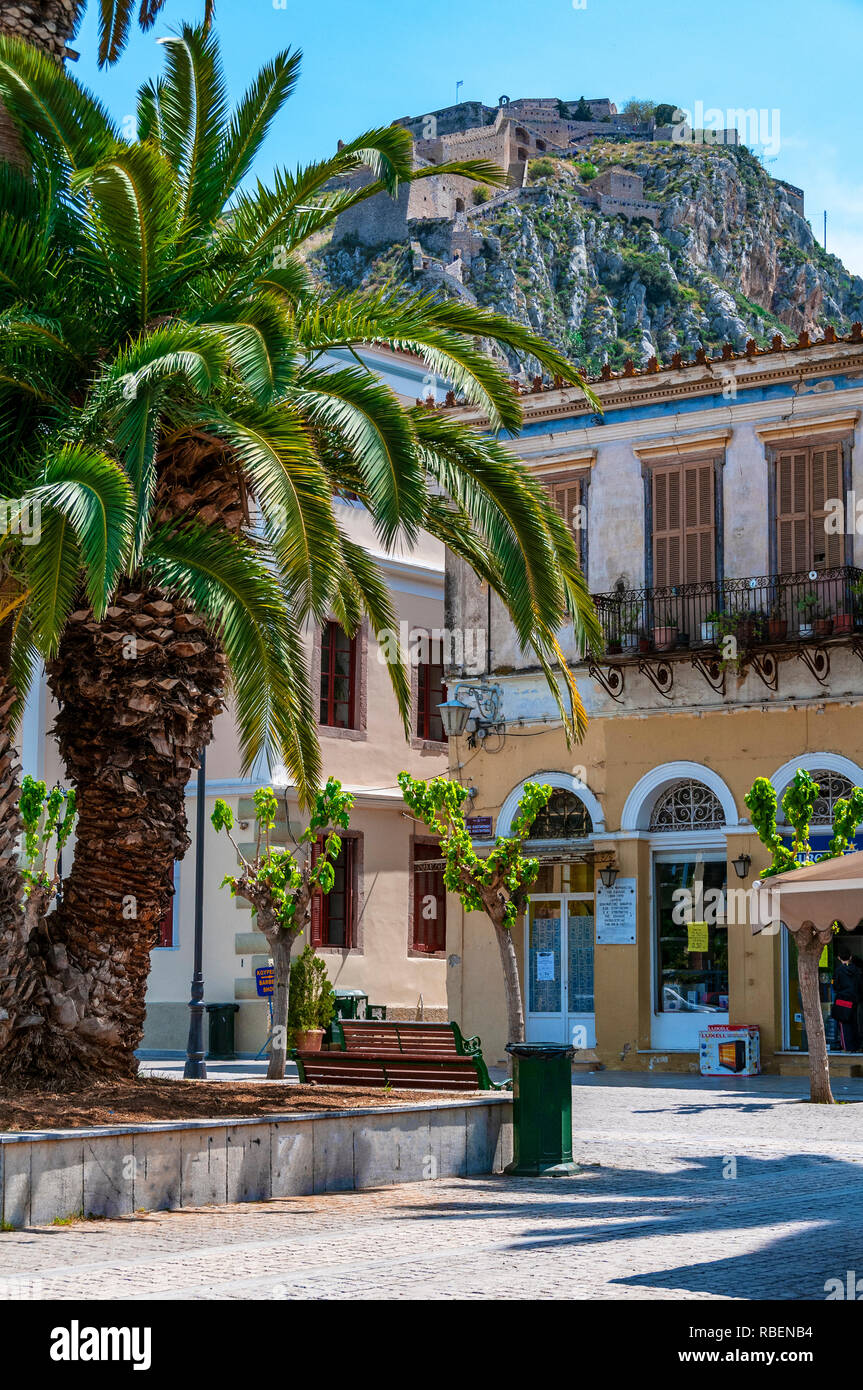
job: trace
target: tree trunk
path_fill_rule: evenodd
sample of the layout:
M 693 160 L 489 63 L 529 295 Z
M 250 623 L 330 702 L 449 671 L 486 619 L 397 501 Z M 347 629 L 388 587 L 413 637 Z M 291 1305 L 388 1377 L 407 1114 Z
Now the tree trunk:
M 505 985 L 507 1009 L 507 1042 L 523 1042 L 525 1036 L 524 1013 L 517 958 L 516 952 L 511 932 L 500 921 L 492 918 L 501 958 Z
M 68 40 L 74 37 L 85 6 L 85 0 L 14 0 L 14 4 L 3 0 L 0 10 L 0 32 L 23 39 L 48 54 L 62 61 Z
M 292 933 L 279 928 L 266 936 L 274 964 L 273 1023 L 273 1034 L 267 1075 L 267 1079 L 284 1079 L 286 1064 L 289 986 L 292 944 L 295 938 Z
M 132 592 L 129 583 L 100 624 L 87 609 L 72 614 L 56 660 L 49 664 L 49 684 L 61 708 L 54 728 L 69 777 L 79 794 L 75 854 L 60 906 L 45 922 L 47 938 L 41 942 L 45 983 L 44 1017 L 8 1045 L 0 1061 L 4 1074 L 22 1081 L 61 1081 L 90 1074 L 133 1076 L 138 1069 L 134 1053 L 143 1032 L 145 989 L 159 924 L 172 898 L 174 863 L 189 847 L 185 810 L 185 788 L 211 733 L 225 687 L 225 659 L 202 619 L 156 590 Z
M 833 1104 L 825 1031 L 819 991 L 819 960 L 827 943 L 814 927 L 805 924 L 794 936 L 798 957 L 798 977 L 802 1006 L 808 1041 L 810 1084 L 810 1100 L 814 1103 Z

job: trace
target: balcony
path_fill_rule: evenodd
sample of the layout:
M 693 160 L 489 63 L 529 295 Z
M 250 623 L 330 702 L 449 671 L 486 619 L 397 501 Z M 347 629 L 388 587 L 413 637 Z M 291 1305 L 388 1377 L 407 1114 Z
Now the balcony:
M 590 655 L 589 671 L 615 700 L 622 701 L 626 667 L 635 665 L 662 695 L 672 698 L 675 663 L 687 660 L 715 690 L 724 693 L 727 673 L 753 670 L 770 690 L 777 691 L 780 663 L 799 658 L 822 685 L 828 683 L 831 647 L 847 644 L 863 662 L 863 570 L 853 567 L 815 568 L 806 572 L 704 582 L 663 588 L 620 590 L 593 596 L 605 640 L 604 652 Z

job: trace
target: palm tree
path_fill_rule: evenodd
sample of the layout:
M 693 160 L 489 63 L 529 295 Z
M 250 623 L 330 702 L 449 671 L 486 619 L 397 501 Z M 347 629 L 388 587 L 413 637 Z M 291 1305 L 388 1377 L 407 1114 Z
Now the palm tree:
M 332 614 L 351 631 L 365 615 L 376 634 L 392 628 L 393 616 L 381 572 L 339 529 L 332 496 L 349 489 L 367 506 L 383 543 L 412 542 L 423 528 L 442 538 L 503 598 L 525 646 L 532 646 L 575 733 L 585 722 L 572 677 L 566 706 L 551 669 L 561 656 L 554 633 L 569 619 L 584 644 L 599 635 L 571 536 L 540 488 L 498 443 L 423 407 L 407 411 L 355 354 L 366 343 L 417 353 L 469 402 L 481 404 L 496 428 L 517 431 L 522 414 L 505 372 L 481 348 L 482 340 L 534 360 L 555 376 L 578 383 L 577 372 L 547 344 L 499 315 L 423 296 L 386 293 L 321 296 L 300 259 L 303 245 L 351 205 L 413 178 L 412 141 L 398 126 L 367 132 L 330 159 L 275 176 L 273 187 L 239 191 L 270 124 L 296 82 L 300 54 L 282 53 L 263 69 L 229 120 L 216 39 L 186 27 L 166 44 L 166 74 L 139 93 L 137 142 L 124 141 L 94 99 L 52 63 L 20 42 L 0 40 L 0 95 L 14 114 L 34 173 L 61 211 L 52 248 L 60 269 L 27 303 L 10 305 L 10 323 L 38 316 L 51 330 L 39 338 L 39 380 L 51 381 L 56 363 L 74 357 L 74 384 L 61 384 L 66 434 L 105 449 L 126 472 L 135 501 L 134 528 L 114 602 L 102 617 L 76 598 L 72 558 L 57 595 L 67 625 L 48 675 L 61 709 L 56 733 L 79 803 L 79 845 L 51 935 L 57 945 L 46 966 L 63 1007 L 30 1031 L 33 1043 L 15 1064 L 49 1072 L 59 1064 L 132 1071 L 143 1018 L 143 989 L 156 927 L 169 900 L 173 862 L 187 847 L 183 792 L 225 692 L 230 663 L 239 734 L 247 768 L 263 753 L 285 762 L 307 802 L 321 765 L 299 630 Z M 505 175 L 484 160 L 433 168 L 502 184 Z M 390 673 L 406 730 L 410 713 L 407 673 L 394 656 Z M 375 176 L 360 190 L 332 181 L 365 165 Z M 343 347 L 354 353 L 354 364 L 334 369 L 327 355 Z M 14 393 L 28 390 L 30 377 L 8 371 Z M 24 237 L 11 214 L 0 240 Z M 247 587 L 260 599 L 251 623 Z M 135 634 L 134 660 L 124 653 Z

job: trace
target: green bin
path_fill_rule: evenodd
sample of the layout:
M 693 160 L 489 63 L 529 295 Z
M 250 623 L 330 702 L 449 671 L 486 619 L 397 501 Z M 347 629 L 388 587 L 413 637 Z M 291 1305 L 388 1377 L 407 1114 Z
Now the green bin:
M 513 1056 L 514 1140 L 514 1161 L 504 1169 L 507 1174 L 521 1176 L 567 1176 L 580 1171 L 572 1158 L 572 1086 L 571 1063 L 575 1048 L 566 1044 L 544 1043 L 510 1043 L 505 1049 Z
M 209 1025 L 209 1049 L 207 1055 L 208 1059 L 217 1060 L 232 1060 L 236 1059 L 235 1044 L 235 1016 L 239 1010 L 238 1003 L 219 1003 L 206 1005 Z
M 335 1017 L 339 1019 L 348 1019 L 357 1020 L 365 1017 L 368 997 L 364 992 L 358 989 L 335 989 L 334 993 L 335 1003 Z

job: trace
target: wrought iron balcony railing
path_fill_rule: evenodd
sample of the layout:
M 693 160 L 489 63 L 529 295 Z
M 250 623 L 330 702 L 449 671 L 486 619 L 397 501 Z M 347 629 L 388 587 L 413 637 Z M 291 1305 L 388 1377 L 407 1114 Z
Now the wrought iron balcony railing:
M 667 652 L 697 648 L 721 648 L 724 637 L 731 635 L 744 647 L 815 641 L 863 631 L 863 570 L 855 567 L 818 568 L 807 572 L 705 582 L 660 588 L 623 590 L 593 595 L 609 656 L 652 651 Z

